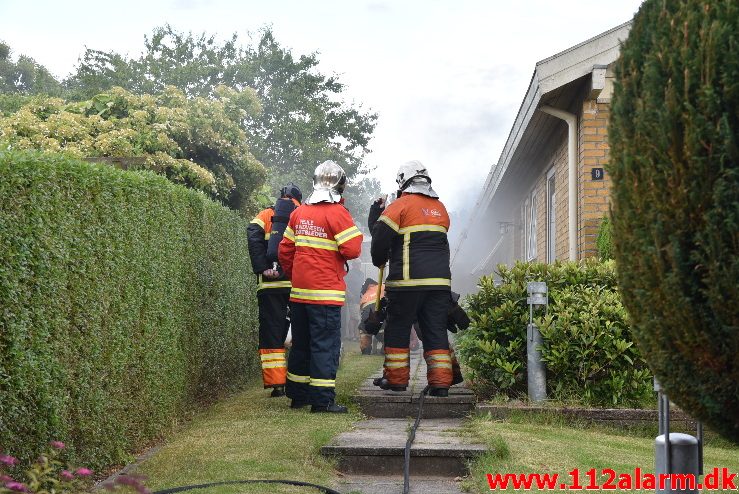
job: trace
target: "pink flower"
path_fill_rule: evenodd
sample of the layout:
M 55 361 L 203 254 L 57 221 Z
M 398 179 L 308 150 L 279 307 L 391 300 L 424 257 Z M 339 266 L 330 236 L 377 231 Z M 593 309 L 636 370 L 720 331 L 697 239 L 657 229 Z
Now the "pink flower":
M 0 475 L 0 482 L 4 483 L 9 482 L 13 482 L 14 480 L 14 479 L 7 475 L 3 475 Z
M 61 449 L 60 450 L 65 448 L 65 443 L 60 441 L 51 441 L 50 444 L 53 448 L 57 449 Z
M 74 475 L 69 471 L 67 470 L 63 470 L 60 474 L 60 476 L 63 480 L 70 481 L 74 479 Z
M 17 464 L 18 460 L 14 457 L 9 455 L 0 455 L 0 463 L 4 464 L 11 467 Z
M 82 467 L 84 468 L 78 468 L 75 473 L 79 476 L 84 477 L 86 477 L 92 475 L 93 472 L 89 469 Z
M 5 485 L 6 488 L 13 491 L 20 492 L 27 492 L 28 490 L 26 485 L 22 483 L 18 482 L 7 482 Z

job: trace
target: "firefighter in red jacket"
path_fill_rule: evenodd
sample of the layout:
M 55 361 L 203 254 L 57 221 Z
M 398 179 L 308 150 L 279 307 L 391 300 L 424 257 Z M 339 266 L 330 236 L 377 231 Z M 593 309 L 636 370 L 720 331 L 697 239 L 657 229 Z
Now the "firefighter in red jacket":
M 380 216 L 372 228 L 371 254 L 373 265 L 380 267 L 389 262 L 389 272 L 386 283 L 388 303 L 385 331 L 385 359 L 383 377 L 377 383 L 383 390 L 404 391 L 408 385 L 410 374 L 409 359 L 410 328 L 416 319 L 423 335 L 424 355 L 427 366 L 427 379 L 431 396 L 446 396 L 453 379 L 452 364 L 447 335 L 447 317 L 451 302 L 450 252 L 447 235 L 451 221 L 446 209 L 431 186 L 431 180 L 425 167 L 419 161 L 411 161 L 401 166 L 397 174 L 398 198 L 385 209 L 378 202 L 373 205 L 375 217 Z
M 312 412 L 346 413 L 347 408 L 335 403 L 335 382 L 341 343 L 341 307 L 344 303 L 346 286 L 344 281 L 346 261 L 359 257 L 363 237 L 343 203 L 342 195 L 347 181 L 343 168 L 331 161 L 326 161 L 317 167 L 313 179 L 313 192 L 306 202 L 292 213 L 279 250 L 279 261 L 286 275 L 292 282 L 290 298 L 292 345 L 288 360 L 286 394 L 292 400 L 290 408 L 300 408 L 310 404 Z
M 267 257 L 268 244 L 273 228 L 274 208 L 268 208 L 258 213 L 247 228 L 248 247 L 253 271 L 258 277 L 259 345 L 263 382 L 265 389 L 272 388 L 271 397 L 284 397 L 287 371 L 284 344 L 289 326 L 287 318 L 289 296 L 291 283 Z M 291 183 L 281 189 L 280 194 L 281 198 L 290 198 L 298 207 L 303 195 L 298 187 Z

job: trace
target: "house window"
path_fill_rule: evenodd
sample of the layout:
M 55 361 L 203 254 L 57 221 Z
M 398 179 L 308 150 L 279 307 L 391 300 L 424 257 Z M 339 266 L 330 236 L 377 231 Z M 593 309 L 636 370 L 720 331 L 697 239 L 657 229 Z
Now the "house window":
M 536 223 L 537 207 L 535 191 L 532 191 L 529 202 L 530 203 L 528 221 L 527 255 L 526 257 L 527 261 L 531 261 L 535 259 L 537 255 L 536 249 L 537 245 L 536 232 Z
M 521 224 L 522 226 L 521 235 L 522 260 L 529 261 L 536 259 L 537 255 L 536 219 L 537 213 L 536 193 L 533 190 L 526 198 L 523 203 L 521 209 Z
M 556 259 L 556 200 L 555 177 L 555 171 L 553 167 L 547 174 L 547 262 L 553 263 Z

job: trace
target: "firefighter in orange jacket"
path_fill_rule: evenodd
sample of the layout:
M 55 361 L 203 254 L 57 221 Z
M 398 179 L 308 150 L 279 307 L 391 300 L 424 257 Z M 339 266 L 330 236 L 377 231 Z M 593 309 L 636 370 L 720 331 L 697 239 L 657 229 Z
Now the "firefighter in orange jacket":
M 401 166 L 396 177 L 399 198 L 382 211 L 381 204 L 375 203 L 373 207 L 375 214 L 380 214 L 372 229 L 371 255 L 373 264 L 379 267 L 389 262 L 389 272 L 386 283 L 388 303 L 385 331 L 385 359 L 383 377 L 377 383 L 383 390 L 404 391 L 408 385 L 410 374 L 409 359 L 410 328 L 416 319 L 423 335 L 424 355 L 427 366 L 427 378 L 431 396 L 446 396 L 453 379 L 452 364 L 447 335 L 447 317 L 451 302 L 450 252 L 447 235 L 451 221 L 446 209 L 431 186 L 431 180 L 425 167 L 419 161 L 411 161 Z
M 335 382 L 341 343 L 341 307 L 344 303 L 346 286 L 344 281 L 346 261 L 359 257 L 363 237 L 343 203 L 342 195 L 347 180 L 343 168 L 331 161 L 326 161 L 317 167 L 313 179 L 313 192 L 306 202 L 292 213 L 279 250 L 279 259 L 285 273 L 292 281 L 290 304 L 292 331 L 292 345 L 288 360 L 286 394 L 292 400 L 290 408 L 300 408 L 310 404 L 312 412 L 346 413 L 347 408 L 335 403 Z
M 253 270 L 258 277 L 259 345 L 263 382 L 265 389 L 272 388 L 271 397 L 284 396 L 287 373 L 284 344 L 289 326 L 287 318 L 289 296 L 291 283 L 268 259 L 268 244 L 273 229 L 274 207 L 260 211 L 247 228 L 247 236 L 250 258 Z M 302 193 L 298 187 L 291 183 L 281 189 L 280 196 L 292 200 L 295 206 L 299 206 L 302 199 Z

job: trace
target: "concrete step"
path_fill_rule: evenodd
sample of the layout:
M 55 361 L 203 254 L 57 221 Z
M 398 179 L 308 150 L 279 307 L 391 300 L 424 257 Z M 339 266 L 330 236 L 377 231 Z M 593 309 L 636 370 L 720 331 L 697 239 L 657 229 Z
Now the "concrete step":
M 410 390 L 403 392 L 386 391 L 372 385 L 370 380 L 369 387 L 365 386 L 354 396 L 354 400 L 359 404 L 364 414 L 369 417 L 382 418 L 397 418 L 416 417 L 418 413 L 419 394 L 423 388 L 412 394 Z M 476 401 L 473 393 L 465 388 L 456 386 L 449 389 L 449 397 L 443 398 L 426 396 L 423 408 L 423 418 L 427 419 L 446 418 L 460 418 L 468 416 L 475 410 Z
M 384 418 L 364 421 L 357 423 L 354 430 L 341 434 L 333 439 L 331 443 L 321 449 L 323 455 L 336 458 L 339 471 L 347 474 L 384 476 L 389 475 L 402 475 L 405 443 L 412 421 L 407 419 Z M 411 452 L 410 471 L 412 476 L 429 476 L 456 477 L 468 474 L 468 462 L 487 451 L 485 446 L 460 436 L 462 419 L 428 419 L 421 422 Z
M 411 379 L 407 390 L 402 392 L 387 391 L 373 385 L 373 379 L 383 376 L 380 370 L 364 382 L 353 398 L 359 403 L 364 414 L 370 417 L 383 418 L 395 418 L 416 417 L 418 413 L 418 407 L 419 395 L 426 385 L 426 366 L 424 360 L 419 353 L 411 353 L 410 370 Z M 448 397 L 444 398 L 427 396 L 424 401 L 423 418 L 459 418 L 468 416 L 475 410 L 476 398 L 471 391 L 460 384 L 450 388 Z

